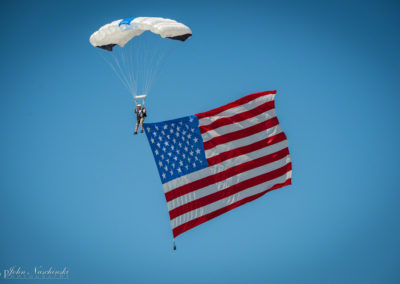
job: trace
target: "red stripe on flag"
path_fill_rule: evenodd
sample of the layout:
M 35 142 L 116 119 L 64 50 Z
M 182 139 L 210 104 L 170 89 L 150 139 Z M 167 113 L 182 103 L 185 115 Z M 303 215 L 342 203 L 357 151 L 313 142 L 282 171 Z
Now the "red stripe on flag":
M 218 191 L 214 193 L 192 201 L 184 204 L 168 212 L 171 220 L 179 216 L 191 211 L 202 207 L 220 200 L 237 193 L 266 182 L 282 176 L 292 169 L 290 162 L 284 166 L 275 170 L 260 175 L 253 178 L 248 179 L 233 185 L 223 190 Z
M 239 122 L 252 118 L 262 113 L 270 110 L 274 108 L 274 101 L 270 101 L 252 109 L 235 115 L 230 117 L 222 117 L 207 125 L 199 126 L 201 134 L 206 133 L 206 132 L 220 127 Z
M 272 145 L 278 143 L 287 139 L 285 134 L 282 132 L 280 133 L 275 135 L 256 142 L 252 144 L 244 146 L 230 150 L 209 158 L 207 159 L 209 166 L 211 166 L 222 162 L 229 159 L 249 153 Z
M 231 210 L 244 204 L 254 200 L 271 191 L 291 184 L 291 179 L 289 179 L 283 183 L 275 185 L 271 188 L 267 190 L 262 192 L 246 198 L 238 201 L 227 206 L 222 208 L 200 217 L 192 220 L 181 225 L 173 229 L 173 236 L 176 237 L 181 234 L 188 230 L 193 228 L 201 224 L 218 216 Z
M 174 189 L 164 194 L 165 195 L 167 202 L 186 194 L 207 186 L 221 181 L 246 171 L 262 166 L 281 159 L 290 154 L 288 148 L 284 148 L 284 149 L 262 157 L 243 163 L 213 175 L 207 176 L 203 178 L 181 186 Z
M 215 137 L 208 141 L 203 143 L 204 145 L 204 149 L 207 150 L 211 149 L 217 146 L 218 145 L 223 144 L 228 142 L 246 137 L 257 133 L 267 129 L 275 126 L 279 124 L 277 117 L 274 117 L 270 119 L 259 123 L 247 128 L 232 132 L 222 135 Z
M 259 97 L 266 96 L 264 95 L 276 94 L 276 90 L 272 91 L 268 91 L 251 94 L 244 97 L 233 102 L 217 108 L 206 112 L 195 114 L 198 118 L 199 119 L 206 117 L 212 116 L 232 108 L 242 105 L 251 101 Z

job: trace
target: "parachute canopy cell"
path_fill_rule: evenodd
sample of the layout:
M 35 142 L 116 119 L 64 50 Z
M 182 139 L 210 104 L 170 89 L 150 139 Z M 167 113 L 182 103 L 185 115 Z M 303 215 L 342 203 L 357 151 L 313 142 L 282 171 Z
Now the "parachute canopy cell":
M 157 17 L 139 17 L 135 18 L 128 18 L 117 20 L 103 26 L 97 31 L 92 34 L 90 38 L 90 43 L 96 47 L 111 51 L 116 44 L 122 47 L 136 36 L 140 36 L 143 32 L 148 31 L 159 35 L 163 38 L 168 38 L 174 40 L 184 41 L 192 35 L 191 29 L 185 25 L 174 20 Z

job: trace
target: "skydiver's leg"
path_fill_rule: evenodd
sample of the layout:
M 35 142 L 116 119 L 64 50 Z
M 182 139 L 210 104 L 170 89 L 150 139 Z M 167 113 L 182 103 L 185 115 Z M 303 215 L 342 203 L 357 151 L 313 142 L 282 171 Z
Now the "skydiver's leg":
M 139 121 L 137 121 L 135 130 L 134 134 L 137 134 L 138 126 L 139 128 Z
M 141 133 L 143 133 L 143 126 L 144 118 L 142 118 L 140 119 Z

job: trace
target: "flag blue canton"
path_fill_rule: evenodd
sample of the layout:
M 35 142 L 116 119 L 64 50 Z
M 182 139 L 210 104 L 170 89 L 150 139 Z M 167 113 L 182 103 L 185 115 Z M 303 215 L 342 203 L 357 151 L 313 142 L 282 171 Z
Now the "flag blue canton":
M 155 123 L 144 123 L 144 129 L 156 162 L 161 180 L 163 184 L 169 181 L 207 167 L 208 163 L 206 158 L 199 126 L 198 118 L 193 115 L 177 119 Z

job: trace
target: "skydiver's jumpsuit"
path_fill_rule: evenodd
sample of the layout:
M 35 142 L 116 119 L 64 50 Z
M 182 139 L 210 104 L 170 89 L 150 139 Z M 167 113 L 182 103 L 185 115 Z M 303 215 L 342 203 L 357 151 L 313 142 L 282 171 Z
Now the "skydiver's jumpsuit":
M 144 119 L 147 115 L 146 112 L 146 108 L 144 106 L 139 109 L 136 107 L 134 112 L 136 113 L 137 117 L 136 129 L 135 132 L 137 132 L 139 125 L 141 126 L 141 130 L 143 133 L 143 123 Z

